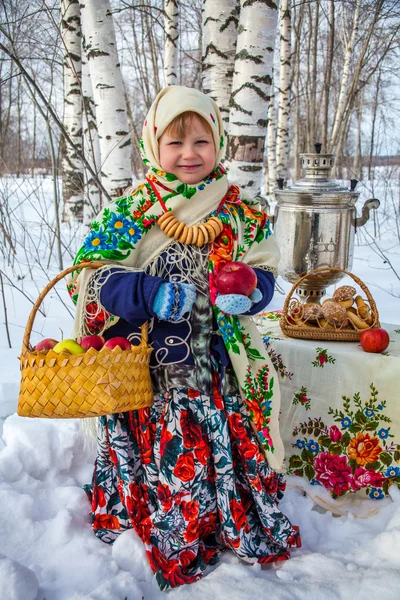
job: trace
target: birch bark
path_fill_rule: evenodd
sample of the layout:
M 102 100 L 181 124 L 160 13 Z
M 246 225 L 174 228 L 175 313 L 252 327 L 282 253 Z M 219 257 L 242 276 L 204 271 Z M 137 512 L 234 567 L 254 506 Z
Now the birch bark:
M 232 82 L 236 48 L 237 32 L 240 8 L 240 0 L 219 0 L 217 8 L 214 0 L 204 0 L 202 12 L 203 16 L 202 43 L 202 86 L 203 92 L 210 95 L 216 102 L 220 109 L 227 133 L 229 126 L 229 105 L 232 88 Z
M 337 143 L 346 107 L 346 96 L 350 71 L 350 67 L 356 33 L 358 29 L 360 6 L 360 0 L 356 0 L 352 25 L 352 29 L 350 37 L 345 43 L 346 48 L 339 95 L 333 126 L 329 147 L 329 151 L 331 154 Z
M 83 106 L 83 147 L 85 159 L 92 168 L 93 173 L 97 174 L 98 179 L 101 179 L 100 167 L 101 163 L 100 147 L 97 129 L 95 110 L 91 81 L 88 62 L 84 59 L 82 62 L 82 84 Z M 84 181 L 85 185 L 84 190 L 83 220 L 84 224 L 89 226 L 102 207 L 102 195 L 101 191 L 96 183 L 94 176 L 86 169 L 84 169 Z
M 178 50 L 178 21 L 179 17 L 178 2 L 177 0 L 165 0 L 164 8 L 165 12 L 164 22 L 165 32 L 164 59 L 164 81 L 166 86 L 177 84 Z
M 329 103 L 330 95 L 332 70 L 334 41 L 335 37 L 335 7 L 334 0 L 330 0 L 330 10 L 329 33 L 329 37 L 327 49 L 325 68 L 324 87 L 321 130 L 322 132 L 322 152 L 327 152 L 328 122 Z
M 280 35 L 280 77 L 278 97 L 278 112 L 276 142 L 276 177 L 287 180 L 287 169 L 289 145 L 289 130 L 290 96 L 291 54 L 291 23 L 290 0 L 281 0 L 279 23 Z
M 273 194 L 276 186 L 277 173 L 276 172 L 276 142 L 275 119 L 275 101 L 274 96 L 272 93 L 268 109 L 267 145 L 267 166 L 266 189 L 266 194 L 271 198 Z
M 277 5 L 271 0 L 241 0 L 237 43 L 230 107 L 227 168 L 229 168 L 231 181 L 239 184 L 253 195 L 259 195 L 262 186 L 264 149 L 267 130 L 267 115 L 271 92 L 273 65 L 273 58 L 277 21 Z
M 113 20 L 110 8 L 109 0 L 85 0 L 81 5 L 82 20 L 85 33 L 85 42 L 96 112 L 96 118 L 101 157 L 101 179 L 104 187 L 111 197 L 117 196 L 132 182 L 130 157 L 131 151 L 131 144 L 125 104 L 124 89 L 117 51 Z
M 81 27 L 80 8 L 78 0 L 61 0 L 61 25 L 63 60 L 64 98 L 64 117 L 63 121 L 65 129 L 76 146 L 71 146 L 62 135 L 61 138 L 62 176 L 63 208 L 63 220 L 67 222 L 83 221 L 83 167 L 80 155 L 82 151 L 82 106 L 81 83 Z

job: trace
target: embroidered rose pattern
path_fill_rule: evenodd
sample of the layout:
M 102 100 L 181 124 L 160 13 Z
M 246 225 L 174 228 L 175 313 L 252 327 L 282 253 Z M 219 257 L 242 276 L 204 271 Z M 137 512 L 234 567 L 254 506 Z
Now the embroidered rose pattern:
M 306 408 L 304 409 L 308 410 L 311 408 L 311 400 L 307 395 L 307 389 L 303 385 L 301 389 L 299 392 L 295 393 L 292 402 L 292 404 L 301 404 Z
M 326 363 L 330 363 L 333 364 L 337 361 L 333 357 L 327 354 L 327 350 L 319 347 L 317 347 L 316 350 L 317 354 L 316 358 L 312 363 L 313 366 L 323 368 Z
M 363 402 L 358 391 L 352 399 L 343 396 L 342 410 L 329 408 L 328 413 L 336 424 L 328 426 L 319 418 L 309 419 L 295 427 L 292 434 L 297 441 L 291 445 L 297 450 L 289 459 L 289 473 L 304 477 L 314 484 L 320 484 L 330 491 L 333 497 L 337 497 L 345 493 L 362 489 L 372 499 L 384 498 L 392 484 L 400 485 L 400 445 L 391 441 L 392 436 L 390 428 L 391 419 L 383 414 L 387 401 L 378 399 L 378 390 L 371 383 L 370 388 L 370 398 Z M 295 403 L 307 405 L 305 399 L 306 389 L 302 388 Z

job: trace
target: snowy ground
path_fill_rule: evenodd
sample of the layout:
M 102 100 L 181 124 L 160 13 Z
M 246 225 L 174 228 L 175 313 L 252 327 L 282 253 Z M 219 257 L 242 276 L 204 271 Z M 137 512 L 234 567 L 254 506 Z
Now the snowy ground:
M 88 514 L 89 506 L 81 484 L 90 480 L 94 455 L 93 449 L 85 447 L 76 421 L 33 420 L 20 418 L 15 414 L 19 384 L 19 364 L 17 358 L 31 304 L 48 280 L 58 272 L 52 236 L 48 225 L 52 223 L 52 182 L 48 179 L 15 180 L 4 179 L 0 181 L 0 202 L 9 197 L 10 230 L 17 254 L 14 261 L 0 261 L 12 347 L 8 348 L 3 301 L 0 294 L 0 424 L 3 428 L 0 444 L 0 502 L 2 517 L 0 532 L 0 600 L 142 600 L 153 600 L 164 598 L 153 578 L 140 541 L 133 532 L 124 532 L 111 548 L 92 535 Z M 219 564 L 200 582 L 169 592 L 169 597 L 184 600 L 202 600 L 209 597 L 233 600 L 249 600 L 253 598 L 328 600 L 374 597 L 398 600 L 400 584 L 400 490 L 392 489 L 392 502 L 367 520 L 347 516 L 335 517 L 318 509 L 299 490 L 289 487 L 280 507 L 301 530 L 303 547 L 293 552 L 291 561 L 262 569 L 259 565 L 247 566 L 229 552 L 224 553 Z M 394 215 L 399 200 L 398 173 L 397 179 L 375 182 L 376 190 L 371 190 L 371 184 L 360 184 L 361 203 L 373 194 L 382 200 L 377 226 L 377 245 L 370 244 L 374 228 L 372 220 L 358 235 L 353 270 L 369 287 L 377 303 L 382 321 L 400 324 L 400 254 L 398 230 Z M 68 298 L 62 284 L 46 298 L 43 306 L 46 317 L 39 314 L 34 324 L 33 343 L 42 337 L 61 337 L 60 328 L 68 338 L 72 322 Z M 64 265 L 69 266 L 83 232 L 62 227 Z M 285 297 L 276 293 L 272 308 L 281 308 Z M 291 286 L 280 279 L 279 284 L 287 292 Z

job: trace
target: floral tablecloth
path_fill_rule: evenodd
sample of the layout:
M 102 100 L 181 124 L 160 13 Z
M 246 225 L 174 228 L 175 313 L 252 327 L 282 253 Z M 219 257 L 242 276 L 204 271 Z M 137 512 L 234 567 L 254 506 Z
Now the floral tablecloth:
M 289 484 L 298 485 L 319 504 L 337 514 L 351 512 L 358 516 L 368 516 L 390 500 L 389 489 L 392 484 L 400 485 L 400 325 L 381 325 L 389 332 L 391 341 L 387 350 L 380 354 L 370 354 L 363 351 L 357 342 L 322 342 L 287 338 L 279 327 L 279 313 L 267 313 L 256 320 L 278 374 L 281 388 L 281 431 L 286 456 L 285 461 Z

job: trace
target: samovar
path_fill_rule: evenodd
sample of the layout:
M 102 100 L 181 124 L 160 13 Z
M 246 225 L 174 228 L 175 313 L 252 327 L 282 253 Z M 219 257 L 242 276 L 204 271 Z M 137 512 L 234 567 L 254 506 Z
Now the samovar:
M 356 229 L 368 221 L 371 209 L 377 209 L 381 203 L 375 198 L 367 200 L 364 204 L 361 217 L 357 217 L 355 205 L 360 193 L 354 191 L 358 180 L 352 180 L 350 189 L 343 187 L 329 177 L 335 155 L 318 153 L 320 145 L 316 145 L 316 152 L 301 154 L 302 165 L 306 176 L 287 188 L 280 187 L 275 193 L 276 203 L 274 214 L 270 217 L 281 252 L 281 258 L 279 266 L 279 274 L 286 280 L 293 284 L 303 276 L 318 268 L 325 267 L 351 271 L 353 259 L 354 239 Z M 304 285 L 300 284 L 297 289 L 297 295 L 305 302 L 319 302 L 325 294 L 326 288 L 340 280 L 345 275 L 334 272 L 326 276 L 310 277 L 306 279 Z

